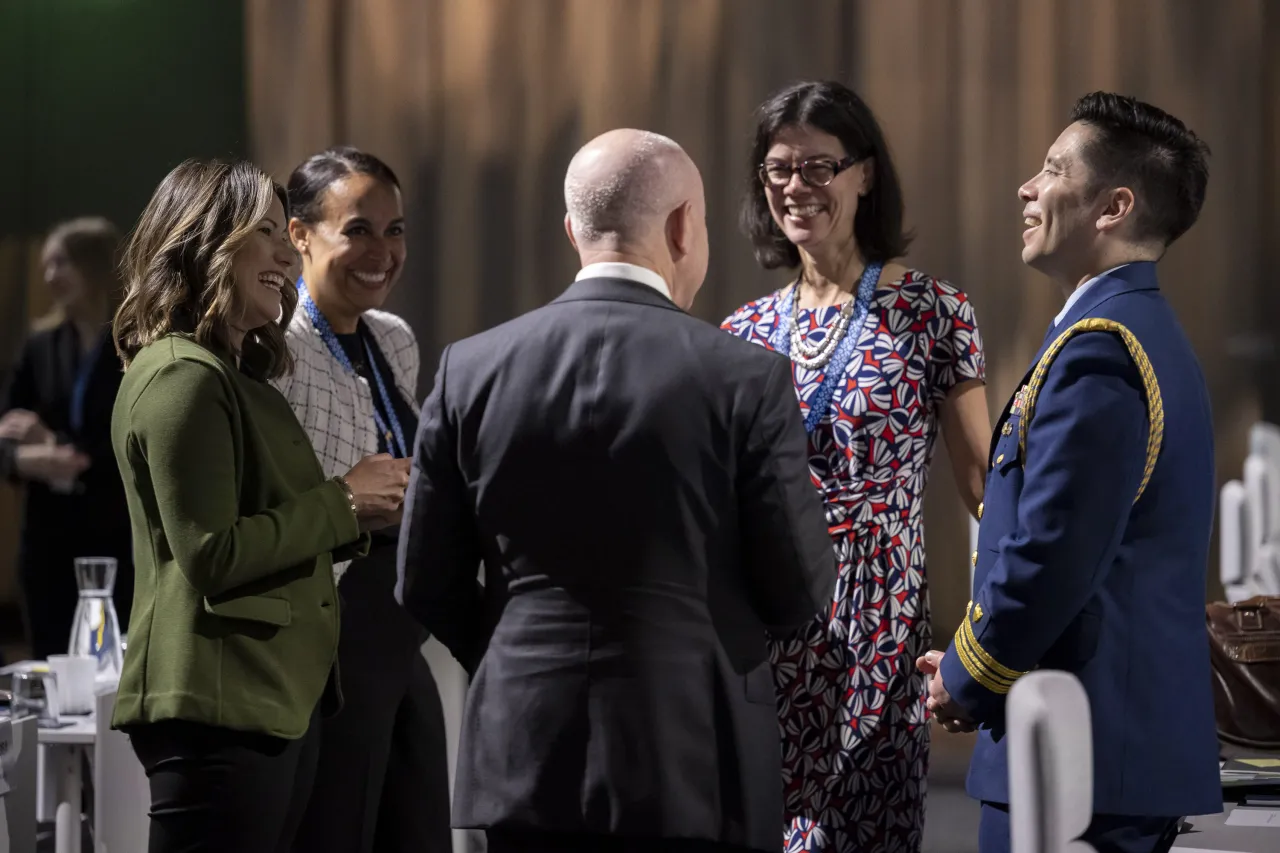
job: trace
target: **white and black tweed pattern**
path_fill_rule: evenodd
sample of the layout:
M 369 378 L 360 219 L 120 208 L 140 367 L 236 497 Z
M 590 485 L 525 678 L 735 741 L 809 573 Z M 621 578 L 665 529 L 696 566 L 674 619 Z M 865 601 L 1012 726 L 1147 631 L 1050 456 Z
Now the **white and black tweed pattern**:
M 272 381 L 290 404 L 309 437 L 327 478 L 345 474 L 361 459 L 379 452 L 374 417 L 373 391 L 366 380 L 346 371 L 332 355 L 305 312 L 296 310 L 285 334 L 294 360 L 293 374 Z M 416 339 L 410 327 L 402 318 L 388 312 L 369 310 L 363 316 L 363 321 L 392 369 L 394 386 L 415 412 L 419 407 L 415 393 L 420 365 L 420 355 Z M 340 579 L 350 561 L 334 564 L 335 576 Z M 406 434 L 405 439 L 411 446 L 414 437 Z

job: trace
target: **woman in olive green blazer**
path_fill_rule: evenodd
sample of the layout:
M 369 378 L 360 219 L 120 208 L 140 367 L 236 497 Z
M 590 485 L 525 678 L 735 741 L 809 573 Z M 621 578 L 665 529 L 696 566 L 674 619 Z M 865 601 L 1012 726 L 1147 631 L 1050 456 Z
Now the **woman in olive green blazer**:
M 396 521 L 408 476 L 406 462 L 383 455 L 362 459 L 347 475 L 326 479 L 309 440 L 284 397 L 267 382 L 291 368 L 283 334 L 296 304 L 296 257 L 287 235 L 287 200 L 282 189 L 252 164 L 187 161 L 164 179 L 143 214 L 125 252 L 126 295 L 114 322 L 115 343 L 126 368 L 112 417 L 112 445 L 123 476 L 132 529 L 136 579 L 133 615 L 113 724 L 127 731 L 150 780 L 152 798 L 150 851 L 288 852 L 310 791 L 318 746 L 317 715 L 340 704 L 335 665 L 339 616 L 331 562 L 362 552 L 369 532 Z

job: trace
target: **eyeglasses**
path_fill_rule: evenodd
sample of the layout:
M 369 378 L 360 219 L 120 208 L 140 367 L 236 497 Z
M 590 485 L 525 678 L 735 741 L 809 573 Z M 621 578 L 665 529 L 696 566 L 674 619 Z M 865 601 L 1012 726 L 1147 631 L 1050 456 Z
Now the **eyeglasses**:
M 798 166 L 776 161 L 767 162 L 760 165 L 758 171 L 758 177 L 762 184 L 769 187 L 780 188 L 787 186 L 790 182 L 793 174 L 798 171 L 803 182 L 810 187 L 817 188 L 828 186 L 838 174 L 859 162 L 861 158 L 850 156 L 838 161 L 834 161 L 828 158 L 812 158 L 802 161 Z

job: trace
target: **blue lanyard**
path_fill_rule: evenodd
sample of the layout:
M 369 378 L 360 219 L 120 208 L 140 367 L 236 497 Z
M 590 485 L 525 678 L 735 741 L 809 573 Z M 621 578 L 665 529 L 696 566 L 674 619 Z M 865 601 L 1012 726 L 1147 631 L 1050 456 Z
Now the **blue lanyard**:
M 89 383 L 99 358 L 101 349 L 102 339 L 101 334 L 92 349 L 81 354 L 71 394 L 69 410 L 69 424 L 73 435 L 79 436 L 83 430 L 84 410 L 84 405 Z
M 843 337 L 824 369 L 824 378 L 812 399 L 805 420 L 806 433 L 812 434 L 818 423 L 827 412 L 837 384 L 842 378 L 854 351 L 880 276 L 883 264 L 877 262 L 867 265 L 860 279 L 854 311 Z M 777 310 L 777 323 L 771 341 L 774 349 L 790 358 L 790 321 L 795 305 L 795 298 L 799 284 L 783 296 Z
M 392 400 L 367 340 L 362 340 L 369 368 L 374 377 L 376 388 L 390 421 L 390 429 L 383 420 L 377 405 L 373 406 L 375 422 L 380 439 L 384 439 L 391 453 L 401 458 L 409 456 L 401 425 Z M 333 330 L 310 296 L 304 280 L 300 277 L 297 282 L 300 306 L 304 309 L 332 355 L 347 372 L 359 376 Z

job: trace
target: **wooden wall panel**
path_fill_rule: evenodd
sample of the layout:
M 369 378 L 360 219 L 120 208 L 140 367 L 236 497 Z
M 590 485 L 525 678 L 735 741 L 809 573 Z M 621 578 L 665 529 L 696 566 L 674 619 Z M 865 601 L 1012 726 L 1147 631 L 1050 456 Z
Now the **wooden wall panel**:
M 833 76 L 858 88 L 882 120 L 905 187 L 909 220 L 918 233 L 909 262 L 963 286 L 974 298 L 987 348 L 991 408 L 998 411 L 1034 353 L 1062 297 L 1020 263 L 1020 184 L 1036 171 L 1076 97 L 1097 87 L 1121 90 L 1158 104 L 1187 120 L 1214 148 L 1209 197 L 1200 223 L 1162 263 L 1161 278 L 1204 363 L 1217 417 L 1220 480 L 1239 472 L 1248 424 L 1267 410 L 1280 417 L 1273 331 L 1280 303 L 1271 285 L 1265 240 L 1280 229 L 1274 200 L 1280 193 L 1276 146 L 1280 139 L 1280 10 L 1265 0 L 1235 0 L 1219 4 L 1126 0 L 287 0 L 246 0 L 252 143 L 256 158 L 281 178 L 307 153 L 347 141 L 384 155 L 402 177 L 409 214 L 410 262 L 390 305 L 415 325 L 429 365 L 444 343 L 495 324 L 553 298 L 570 280 L 577 266 L 562 231 L 561 179 L 570 156 L 588 138 L 615 126 L 640 126 L 670 134 L 687 148 L 704 172 L 712 243 L 711 272 L 694 311 L 712 322 L 783 280 L 758 269 L 735 225 L 756 103 L 793 79 Z M 966 600 L 966 521 L 944 463 L 936 466 L 928 507 L 930 569 L 938 631 L 951 631 Z

